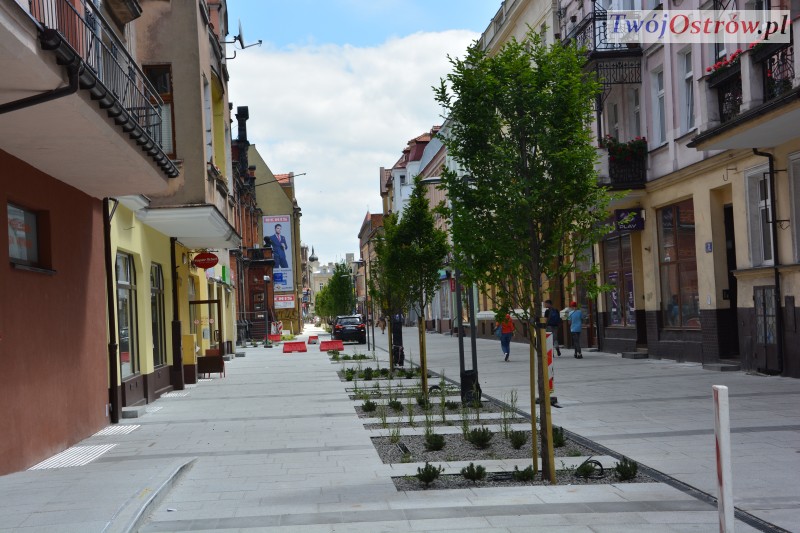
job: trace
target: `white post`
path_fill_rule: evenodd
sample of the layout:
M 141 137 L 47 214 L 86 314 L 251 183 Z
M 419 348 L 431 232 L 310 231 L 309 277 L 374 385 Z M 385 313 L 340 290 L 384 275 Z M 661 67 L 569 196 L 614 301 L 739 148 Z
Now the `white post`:
M 716 459 L 718 495 L 719 523 L 719 533 L 734 533 L 734 508 L 732 492 L 732 477 L 730 443 L 730 430 L 729 411 L 728 388 L 724 386 L 712 385 L 714 406 L 715 424 Z

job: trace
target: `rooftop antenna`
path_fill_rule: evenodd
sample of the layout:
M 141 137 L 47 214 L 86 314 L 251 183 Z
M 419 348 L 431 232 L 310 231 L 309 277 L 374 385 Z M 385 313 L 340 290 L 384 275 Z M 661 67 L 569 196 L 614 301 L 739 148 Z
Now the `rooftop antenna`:
M 226 44 L 234 44 L 238 42 L 241 50 L 254 46 L 261 46 L 262 42 L 260 39 L 256 42 L 248 45 L 245 42 L 241 20 L 238 20 L 238 35 L 234 36 L 233 41 L 226 41 Z M 236 58 L 236 50 L 234 50 L 234 55 L 229 58 L 226 57 L 227 61 Z

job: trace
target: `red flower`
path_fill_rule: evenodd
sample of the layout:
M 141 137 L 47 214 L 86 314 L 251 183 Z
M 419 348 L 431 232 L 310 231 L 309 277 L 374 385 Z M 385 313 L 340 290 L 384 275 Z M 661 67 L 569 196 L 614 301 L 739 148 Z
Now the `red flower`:
M 711 71 L 713 70 L 712 67 L 707 67 L 706 70 L 707 73 L 713 72 Z

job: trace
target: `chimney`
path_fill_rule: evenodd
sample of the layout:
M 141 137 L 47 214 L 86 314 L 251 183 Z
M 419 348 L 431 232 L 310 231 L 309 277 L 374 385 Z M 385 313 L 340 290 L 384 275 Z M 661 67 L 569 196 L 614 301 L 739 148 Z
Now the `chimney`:
M 236 117 L 238 124 L 238 140 L 246 142 L 247 140 L 247 127 L 246 123 L 249 118 L 249 108 L 246 106 L 238 106 L 237 109 Z

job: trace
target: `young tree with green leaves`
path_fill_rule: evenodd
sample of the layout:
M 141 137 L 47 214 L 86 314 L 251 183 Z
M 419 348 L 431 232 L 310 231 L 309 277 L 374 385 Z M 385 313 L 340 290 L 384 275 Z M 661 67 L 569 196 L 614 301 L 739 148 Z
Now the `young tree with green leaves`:
M 393 279 L 389 274 L 387 268 L 389 261 L 390 240 L 396 231 L 397 215 L 392 214 L 384 217 L 382 232 L 376 236 L 374 243 L 375 257 L 372 261 L 370 269 L 370 296 L 379 307 L 382 316 L 386 318 L 386 323 L 388 330 L 387 339 L 390 357 L 390 367 L 394 369 L 393 338 L 393 329 L 391 316 L 403 310 L 397 308 L 395 302 L 403 291 L 402 287 L 390 287 Z
M 410 197 L 396 226 L 385 228 L 387 250 L 386 259 L 387 272 L 393 292 L 392 296 L 405 308 L 414 312 L 417 316 L 417 321 L 423 392 L 426 399 L 428 394 L 427 379 L 427 364 L 425 338 L 425 308 L 431 303 L 440 284 L 439 271 L 449 250 L 446 231 L 436 227 L 435 220 L 426 195 L 427 187 L 419 176 L 416 176 Z
M 597 157 L 591 129 L 592 107 L 599 90 L 598 83 L 581 70 L 586 58 L 579 49 L 558 43 L 548 48 L 533 31 L 521 42 L 513 40 L 491 57 L 476 44 L 468 49 L 465 60 L 451 59 L 453 71 L 435 90 L 437 100 L 446 109 L 444 144 L 463 172 L 443 172 L 443 186 L 447 191 L 456 265 L 468 281 L 496 289 L 495 307 L 507 310 L 529 326 L 531 346 L 531 376 L 534 372 L 534 362 L 537 358 L 542 451 L 551 446 L 549 407 L 544 400 L 543 357 L 535 358 L 544 329 L 536 327 L 542 312 L 542 280 L 555 280 L 571 272 L 578 276 L 576 265 L 607 230 L 605 223 L 610 196 L 598 183 L 594 164 Z M 554 467 L 543 452 L 543 476 L 555 480 Z M 591 284 L 595 279 L 589 272 L 585 280 Z

